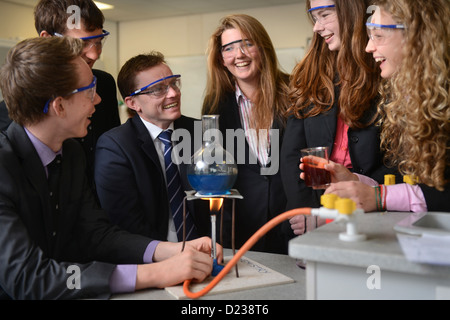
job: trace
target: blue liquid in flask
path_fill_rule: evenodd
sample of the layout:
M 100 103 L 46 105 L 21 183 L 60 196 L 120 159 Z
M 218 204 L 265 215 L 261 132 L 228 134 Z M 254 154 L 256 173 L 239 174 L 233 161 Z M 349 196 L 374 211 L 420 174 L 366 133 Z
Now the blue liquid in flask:
M 230 190 L 234 184 L 236 180 L 237 175 L 228 175 L 224 174 L 214 175 L 194 175 L 187 175 L 192 188 L 202 195 L 221 195 L 230 194 Z

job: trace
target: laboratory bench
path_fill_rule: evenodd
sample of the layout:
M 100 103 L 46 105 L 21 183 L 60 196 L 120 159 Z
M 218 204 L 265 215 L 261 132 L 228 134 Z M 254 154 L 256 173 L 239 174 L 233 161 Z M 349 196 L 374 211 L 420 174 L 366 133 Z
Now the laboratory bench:
M 425 263 L 421 263 L 407 259 L 398 238 L 399 234 L 394 228 L 398 223 L 405 220 L 412 213 L 377 213 L 355 214 L 355 220 L 358 233 L 365 234 L 367 239 L 363 241 L 347 242 L 339 239 L 339 234 L 346 231 L 345 224 L 336 222 L 330 223 L 289 242 L 289 255 L 294 258 L 304 260 L 306 265 L 306 299 L 311 300 L 321 299 L 388 300 L 421 300 L 450 299 L 450 266 Z
M 421 300 L 450 299 L 450 265 L 440 265 L 415 262 L 407 259 L 399 241 L 399 233 L 393 228 L 412 213 L 391 212 L 355 214 L 353 218 L 358 232 L 366 236 L 365 240 L 352 242 L 340 240 L 339 234 L 347 231 L 345 223 L 337 222 L 329 223 L 290 241 L 289 246 L 289 255 L 281 255 L 250 251 L 245 253 L 243 258 L 248 258 L 287 277 L 291 278 L 293 282 L 245 289 L 224 293 L 208 293 L 198 300 L 230 300 L 235 301 L 264 300 Z M 133 293 L 112 295 L 111 300 L 171 300 L 178 299 L 164 289 L 148 289 Z M 232 256 L 231 249 L 224 249 L 224 256 Z M 305 265 L 305 270 L 297 265 Z

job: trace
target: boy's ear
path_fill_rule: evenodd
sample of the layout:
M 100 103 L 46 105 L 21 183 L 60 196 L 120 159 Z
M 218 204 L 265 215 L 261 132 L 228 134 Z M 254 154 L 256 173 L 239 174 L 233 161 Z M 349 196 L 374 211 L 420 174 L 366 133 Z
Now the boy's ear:
M 65 114 L 65 109 L 63 103 L 63 99 L 62 97 L 58 97 L 51 101 L 49 108 L 49 110 L 51 109 L 53 113 L 54 113 L 58 116 L 60 116 Z
M 124 100 L 124 101 L 128 108 L 137 112 L 141 111 L 140 110 L 140 108 L 133 97 L 126 97 Z

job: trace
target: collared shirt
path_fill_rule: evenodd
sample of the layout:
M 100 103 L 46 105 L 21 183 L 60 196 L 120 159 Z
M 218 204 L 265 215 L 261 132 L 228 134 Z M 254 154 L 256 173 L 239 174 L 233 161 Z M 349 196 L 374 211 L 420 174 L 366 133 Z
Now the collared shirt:
M 147 129 L 154 143 L 160 162 L 163 174 L 166 181 L 166 185 L 167 187 L 167 182 L 165 169 L 164 152 L 164 145 L 158 137 L 162 131 L 166 131 L 159 127 L 147 121 L 140 117 L 140 118 Z M 178 239 L 175 225 L 173 219 L 172 214 L 169 214 L 168 236 L 167 237 L 168 241 L 173 242 L 178 242 Z M 172 122 L 166 130 L 174 130 L 174 125 Z M 169 208 L 170 211 L 170 205 Z
M 133 292 L 135 291 L 137 270 L 137 265 L 117 265 L 117 266 L 111 276 L 110 281 L 110 288 L 112 293 L 118 293 Z M 58 154 L 62 154 L 62 149 L 55 153 L 28 130 L 24 128 L 31 142 L 36 150 L 48 176 L 47 165 L 51 163 Z M 153 263 L 153 258 L 156 248 L 160 241 L 152 241 L 145 250 L 143 259 L 144 263 Z
M 236 97 L 239 108 L 239 110 L 241 121 L 250 150 L 258 160 L 261 165 L 265 167 L 269 164 L 270 142 L 270 131 L 264 132 L 264 130 L 260 130 L 259 134 L 257 134 L 256 130 L 251 128 L 250 122 L 252 118 L 253 104 L 244 94 L 236 83 Z
M 57 155 L 61 155 L 62 157 L 62 149 L 55 153 L 54 151 L 42 142 L 30 132 L 25 128 L 24 128 L 29 138 L 36 150 L 38 154 L 45 169 L 47 177 L 48 179 L 48 171 L 47 166 L 54 160 Z
M 330 156 L 330 160 L 337 163 L 344 165 L 346 168 L 350 169 L 352 168 L 351 157 L 350 159 L 348 140 L 348 132 L 349 126 L 338 116 L 336 134 L 333 150 Z

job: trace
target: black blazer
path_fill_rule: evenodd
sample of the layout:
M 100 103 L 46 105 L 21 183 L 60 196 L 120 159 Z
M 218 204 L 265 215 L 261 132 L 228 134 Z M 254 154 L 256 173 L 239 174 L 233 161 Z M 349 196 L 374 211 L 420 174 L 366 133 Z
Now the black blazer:
M 320 197 L 324 192 L 320 190 L 314 190 L 305 186 L 304 181 L 299 178 L 300 150 L 307 147 L 328 146 L 331 154 L 334 143 L 337 123 L 338 109 L 335 105 L 328 113 L 305 119 L 297 119 L 292 116 L 288 120 L 281 153 L 281 173 L 288 201 L 287 209 L 291 209 L 303 207 L 320 207 Z M 403 183 L 403 178 L 396 168 L 388 168 L 383 163 L 383 156 L 380 150 L 380 127 L 373 125 L 364 129 L 356 130 L 348 129 L 349 150 L 354 172 L 370 177 L 383 185 L 385 174 L 395 174 L 397 183 Z M 422 184 L 420 186 L 424 194 L 429 211 L 450 211 L 450 185 L 448 184 L 443 192 Z M 370 119 L 376 110 L 375 106 L 365 115 L 365 119 Z M 450 177 L 450 169 L 447 167 L 446 178 Z M 290 230 L 283 226 L 284 231 Z
M 91 119 L 91 123 L 88 127 L 88 134 L 83 138 L 75 139 L 80 142 L 85 153 L 87 161 L 87 170 L 86 172 L 90 186 L 95 190 L 93 174 L 95 157 L 95 149 L 98 138 L 105 132 L 121 124 L 120 120 L 117 97 L 117 93 L 115 81 L 112 75 L 101 70 L 93 69 L 92 72 L 97 78 L 97 92 L 102 100 L 99 104 L 95 106 L 96 110 Z M 3 100 L 0 104 L 0 131 L 5 130 L 11 122 L 5 102 Z
M 101 70 L 93 69 L 93 73 L 97 78 L 97 92 L 102 100 L 99 104 L 95 106 L 96 110 L 92 117 L 91 122 L 88 128 L 88 133 L 86 137 L 77 140 L 80 142 L 86 155 L 87 163 L 87 175 L 89 183 L 95 191 L 94 175 L 95 153 L 97 141 L 101 135 L 111 129 L 120 125 L 121 124 L 118 106 L 116 84 L 112 75 Z
M 236 163 L 238 163 L 238 176 L 234 188 L 238 190 L 244 199 L 240 200 L 236 200 L 236 208 L 235 208 L 236 220 L 235 226 L 236 230 L 235 242 L 237 248 L 241 247 L 248 239 L 266 223 L 273 218 L 285 211 L 286 205 L 286 199 L 282 184 L 280 171 L 275 168 L 275 174 L 271 175 L 261 175 L 261 164 L 253 164 L 249 160 L 250 148 L 245 138 L 244 150 L 240 149 L 236 138 L 234 140 L 234 155 Z M 226 130 L 230 129 L 234 130 L 243 129 L 240 118 L 239 108 L 236 99 L 235 92 L 229 92 L 220 103 L 219 112 L 219 126 L 224 138 L 224 145 L 225 149 L 227 145 L 227 139 Z M 287 254 L 287 244 L 279 226 L 277 226 L 255 244 L 252 250 L 276 253 Z M 231 235 L 231 201 L 225 201 L 225 207 L 223 233 L 224 243 L 224 247 L 231 247 Z M 279 134 L 279 139 L 278 143 L 281 143 L 283 135 L 283 126 L 279 122 L 275 120 L 272 127 L 273 130 L 278 130 Z M 245 152 L 245 163 L 241 164 L 237 162 L 238 156 Z M 271 150 L 272 156 L 276 152 L 280 150 Z M 276 168 L 279 164 L 273 164 Z M 272 145 L 276 141 L 272 141 Z
M 8 115 L 8 109 L 7 109 L 5 101 L 1 101 L 0 104 L 0 131 L 3 131 L 7 129 L 11 122 L 11 120 Z
M 71 139 L 64 142 L 61 180 L 59 224 L 55 227 L 52 226 L 53 218 L 51 214 L 49 193 L 45 170 L 37 153 L 23 128 L 14 122 L 9 127 L 5 134 L 0 134 L 0 259 L 0 298 L 27 299 L 65 299 L 95 297 L 101 295 L 110 295 L 109 278 L 116 264 L 132 264 L 143 263 L 143 255 L 151 239 L 126 233 L 111 225 L 103 211 L 99 210 L 85 178 L 85 157 L 79 144 Z M 70 275 L 67 271 L 70 265 L 78 265 L 81 270 L 81 290 L 69 290 L 66 284 Z
M 336 134 L 338 111 L 336 103 L 329 112 L 315 117 L 311 117 L 304 119 L 298 119 L 292 116 L 288 119 L 281 155 L 281 172 L 284 186 L 288 201 L 287 209 L 291 209 L 303 207 L 320 207 L 320 197 L 324 192 L 321 190 L 314 190 L 306 186 L 304 182 L 299 176 L 301 172 L 299 168 L 300 160 L 300 150 L 304 148 L 324 146 L 329 148 L 330 156 L 332 152 Z M 382 154 L 380 150 L 380 137 L 379 126 L 373 125 L 366 128 L 357 130 L 349 128 L 348 135 L 349 152 L 353 168 L 353 172 L 368 176 L 372 178 L 380 183 L 384 183 L 384 175 L 389 174 L 395 174 L 398 182 L 401 178 L 395 169 L 386 167 L 383 163 Z M 364 119 L 370 119 L 376 113 L 376 106 L 374 102 L 372 109 L 365 115 Z
M 427 206 L 428 211 L 433 211 L 450 212 L 450 183 L 447 183 L 442 192 L 434 188 L 421 184 L 419 185 L 423 192 Z M 450 181 L 450 166 L 447 165 L 446 170 L 446 177 L 447 181 Z
M 120 127 L 115 128 L 102 135 L 98 141 L 96 154 L 95 177 L 97 192 L 101 205 L 110 217 L 111 221 L 124 229 L 134 233 L 149 236 L 155 239 L 166 240 L 167 236 L 169 216 L 169 203 L 164 175 L 153 141 L 147 129 L 139 116 L 135 116 Z M 209 210 L 209 204 L 205 201 L 195 200 L 187 202 L 188 207 L 193 216 L 200 235 L 210 235 Z M 175 129 L 185 128 L 194 137 L 194 119 L 183 116 L 174 122 Z M 184 191 L 192 190 L 187 178 L 186 164 L 182 164 L 179 167 Z M 193 147 L 189 152 L 193 155 Z

